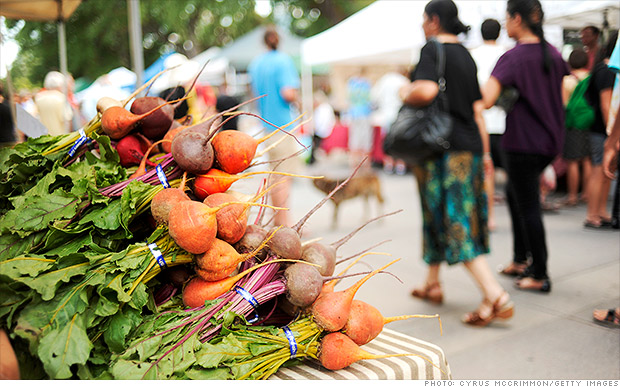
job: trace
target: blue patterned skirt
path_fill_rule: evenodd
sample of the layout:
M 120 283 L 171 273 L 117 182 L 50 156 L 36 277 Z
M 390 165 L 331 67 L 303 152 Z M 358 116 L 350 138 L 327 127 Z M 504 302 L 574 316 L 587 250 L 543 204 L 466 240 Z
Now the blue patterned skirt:
M 472 260 L 478 256 L 489 252 L 489 238 L 487 220 L 487 197 L 484 189 L 482 156 L 465 151 L 446 152 L 440 159 L 427 161 L 422 165 L 414 168 L 414 173 L 417 179 L 421 200 L 423 220 L 423 260 L 429 264 L 436 264 L 446 261 L 449 265 Z

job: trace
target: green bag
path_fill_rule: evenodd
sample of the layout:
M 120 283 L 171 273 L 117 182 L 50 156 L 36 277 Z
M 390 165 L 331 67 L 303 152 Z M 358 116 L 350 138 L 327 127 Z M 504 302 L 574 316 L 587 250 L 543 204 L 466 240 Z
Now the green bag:
M 585 97 L 585 93 L 589 84 L 590 76 L 588 75 L 587 77 L 579 82 L 572 93 L 566 106 L 565 123 L 565 128 L 576 130 L 588 130 L 593 125 L 595 118 L 595 112 L 593 106 L 589 104 Z

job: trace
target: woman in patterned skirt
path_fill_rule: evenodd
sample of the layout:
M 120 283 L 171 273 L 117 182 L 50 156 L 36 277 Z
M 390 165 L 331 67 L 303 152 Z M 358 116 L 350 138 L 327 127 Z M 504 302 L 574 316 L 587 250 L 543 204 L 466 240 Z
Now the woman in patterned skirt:
M 466 48 L 460 44 L 457 35 L 470 29 L 459 20 L 457 6 L 450 0 L 433 0 L 425 6 L 423 28 L 427 39 L 436 39 L 444 49 L 446 66 L 444 73 L 449 112 L 454 122 L 449 151 L 439 158 L 427 161 L 414 167 L 421 199 L 423 218 L 423 258 L 430 267 L 424 285 L 413 290 L 412 296 L 440 304 L 444 300 L 439 279 L 440 264 L 446 262 L 450 265 L 462 263 L 470 273 L 482 292 L 483 301 L 476 311 L 466 314 L 462 322 L 473 325 L 484 326 L 498 318 L 506 319 L 512 317 L 514 308 L 509 296 L 496 279 L 483 255 L 489 252 L 489 240 L 487 222 L 487 203 L 483 181 L 484 163 L 492 163 L 488 149 L 484 149 L 478 125 L 484 125 L 482 114 L 482 104 L 475 63 Z M 412 83 L 401 91 L 404 102 L 416 106 L 425 106 L 431 103 L 439 93 L 437 66 L 437 50 L 434 44 L 427 43 L 422 49 L 419 62 L 411 76 Z M 484 147 L 488 148 L 487 140 Z

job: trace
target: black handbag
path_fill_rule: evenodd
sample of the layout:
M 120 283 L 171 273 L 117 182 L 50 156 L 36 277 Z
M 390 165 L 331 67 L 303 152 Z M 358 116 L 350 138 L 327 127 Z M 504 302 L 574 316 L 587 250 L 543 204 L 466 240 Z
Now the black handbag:
M 389 128 L 383 143 L 383 149 L 384 153 L 396 159 L 401 159 L 410 165 L 417 165 L 427 160 L 441 156 L 446 151 L 450 149 L 449 139 L 452 131 L 453 121 L 449 113 L 447 97 L 445 93 L 446 82 L 444 77 L 445 65 L 445 54 L 443 45 L 435 40 L 430 40 L 435 43 L 437 54 L 437 67 L 439 90 L 438 94 L 430 105 L 423 107 L 415 107 L 405 103 L 400 109 L 396 118 Z

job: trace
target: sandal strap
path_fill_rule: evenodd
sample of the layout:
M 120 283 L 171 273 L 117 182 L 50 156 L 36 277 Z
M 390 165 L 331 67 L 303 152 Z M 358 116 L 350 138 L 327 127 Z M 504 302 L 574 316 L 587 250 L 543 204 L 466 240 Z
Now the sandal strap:
M 619 318 L 618 317 L 615 312 L 615 309 L 609 309 L 605 318 L 604 317 L 604 321 L 613 322 L 615 318 Z
M 504 290 L 492 305 L 493 311 L 494 314 L 502 310 L 502 308 L 506 306 L 510 301 L 510 297 L 508 297 L 507 301 L 503 303 L 500 303 L 502 299 L 504 296 L 508 296 L 508 293 Z

